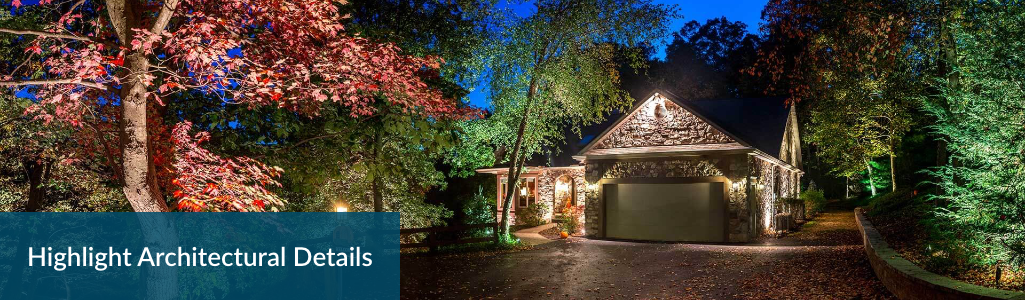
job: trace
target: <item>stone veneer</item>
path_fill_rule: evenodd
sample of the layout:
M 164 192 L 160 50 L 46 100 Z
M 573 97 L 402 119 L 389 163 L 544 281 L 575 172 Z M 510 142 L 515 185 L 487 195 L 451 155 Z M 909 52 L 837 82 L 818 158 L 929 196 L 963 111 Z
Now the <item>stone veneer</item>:
M 749 159 L 750 176 L 756 176 L 758 181 L 752 182 L 752 189 L 755 189 L 753 204 L 755 224 L 760 226 L 761 233 L 770 233 L 773 227 L 774 215 L 782 211 L 782 198 L 797 197 L 799 193 L 800 176 L 797 172 L 788 170 L 768 161 L 751 155 Z
M 596 144 L 595 149 L 602 149 L 656 146 L 665 146 L 730 143 L 735 141 L 699 118 L 673 102 L 659 97 L 647 102 L 612 132 Z
M 779 212 L 782 198 L 798 196 L 800 177 L 797 172 L 788 170 L 764 159 L 745 154 L 729 155 L 695 158 L 679 158 L 607 161 L 590 161 L 586 164 L 584 178 L 587 182 L 586 199 L 586 228 L 589 236 L 602 236 L 601 220 L 602 198 L 599 192 L 598 183 L 603 179 L 638 178 L 672 178 L 726 176 L 729 180 L 729 231 L 728 241 L 733 242 L 743 242 L 761 234 L 770 233 L 774 215 Z
M 586 195 L 586 183 L 584 179 L 584 170 L 580 168 L 560 168 L 556 169 L 545 169 L 541 171 L 538 177 L 538 199 L 548 205 L 551 209 L 546 217 L 551 220 L 557 204 L 555 201 L 555 190 L 556 180 L 563 175 L 569 175 L 572 179 L 575 186 L 576 196 L 578 205 L 584 204 Z
M 568 175 L 572 178 L 575 185 L 576 197 L 579 206 L 586 204 L 586 183 L 584 179 L 584 170 L 581 168 L 546 168 L 536 173 L 537 201 L 548 205 L 549 210 L 546 215 L 546 220 L 553 221 L 554 212 L 556 204 L 555 201 L 555 184 L 557 179 L 564 175 Z M 510 221 L 515 225 L 516 215 L 516 206 L 514 205 L 510 212 Z M 496 223 L 500 218 L 500 214 L 496 214 Z M 498 176 L 499 181 L 505 176 Z
M 700 158 L 688 159 L 682 158 L 614 161 L 587 161 L 585 177 L 588 184 L 585 210 L 587 234 L 591 236 L 602 236 L 601 217 L 602 199 L 597 186 L 602 179 L 637 178 L 672 178 L 725 176 L 732 182 L 742 182 L 737 188 L 729 185 L 729 241 L 734 242 L 747 241 L 750 237 L 750 213 L 746 185 L 746 177 L 748 173 L 748 166 L 747 155 L 736 155 L 720 156 L 712 158 Z

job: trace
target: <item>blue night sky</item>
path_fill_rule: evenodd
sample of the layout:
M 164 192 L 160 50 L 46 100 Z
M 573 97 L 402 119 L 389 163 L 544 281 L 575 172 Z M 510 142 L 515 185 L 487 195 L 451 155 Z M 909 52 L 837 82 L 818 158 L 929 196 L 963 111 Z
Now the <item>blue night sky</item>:
M 750 32 L 757 34 L 762 9 L 768 0 L 652 0 L 656 3 L 677 5 L 682 18 L 674 19 L 668 26 L 672 32 L 679 30 L 685 23 L 694 20 L 702 23 L 709 19 L 723 16 L 732 21 L 741 21 L 747 24 Z M 478 107 L 490 107 L 487 100 L 486 84 L 481 84 L 472 91 L 468 97 L 471 104 Z M 527 3 L 516 5 L 503 1 L 498 5 L 507 5 L 518 14 L 524 15 L 533 13 L 533 3 Z M 664 46 L 672 39 L 670 37 L 665 39 L 659 44 L 655 45 L 657 50 L 656 58 L 664 58 Z M 22 0 L 23 5 L 30 5 L 37 4 L 40 0 Z M 32 98 L 32 95 L 23 90 L 18 93 L 18 97 Z
M 655 3 L 670 4 L 676 4 L 683 18 L 674 19 L 668 26 L 672 32 L 678 31 L 685 23 L 693 20 L 703 23 L 709 19 L 724 16 L 731 21 L 742 21 L 748 25 L 748 30 L 757 35 L 762 9 L 768 0 L 654 0 Z M 487 99 L 487 92 L 483 85 L 474 89 L 468 96 L 471 104 L 480 107 L 489 107 Z M 532 4 L 528 3 L 521 5 L 510 5 L 517 14 L 529 14 L 533 12 Z M 658 58 L 663 58 L 665 44 L 671 41 L 671 36 L 655 46 L 658 52 L 654 55 Z

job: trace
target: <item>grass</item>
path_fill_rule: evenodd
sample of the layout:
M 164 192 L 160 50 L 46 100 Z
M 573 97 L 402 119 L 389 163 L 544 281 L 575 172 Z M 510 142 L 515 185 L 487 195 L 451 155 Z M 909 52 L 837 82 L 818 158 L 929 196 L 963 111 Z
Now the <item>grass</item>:
M 452 245 L 438 247 L 436 252 L 431 252 L 429 248 L 423 248 L 403 249 L 401 252 L 402 255 L 442 255 L 457 254 L 477 252 L 491 252 L 514 251 L 530 249 L 532 247 L 522 244 L 518 238 L 511 234 L 506 242 L 492 243 L 494 242 L 466 244 Z

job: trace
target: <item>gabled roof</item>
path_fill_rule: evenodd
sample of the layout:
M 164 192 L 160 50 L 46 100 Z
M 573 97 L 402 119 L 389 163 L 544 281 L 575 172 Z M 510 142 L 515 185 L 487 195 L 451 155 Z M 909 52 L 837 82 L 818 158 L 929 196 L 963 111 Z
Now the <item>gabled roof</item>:
M 751 146 L 774 157 L 779 158 L 790 110 L 785 103 L 785 98 L 750 98 L 746 99 L 731 99 L 683 101 L 683 105 L 690 108 L 692 112 L 717 125 L 724 131 Z
M 627 120 L 633 117 L 641 107 L 659 95 L 683 108 L 715 129 L 733 139 L 736 143 L 724 144 L 720 147 L 708 147 L 708 145 L 690 145 L 674 146 L 673 149 L 678 152 L 694 152 L 710 150 L 736 150 L 741 148 L 754 149 L 774 158 L 779 159 L 787 125 L 792 109 L 785 104 L 784 98 L 715 99 L 679 101 L 672 94 L 664 91 L 654 91 L 645 101 L 640 101 L 630 110 L 607 128 L 577 154 L 584 155 L 608 152 L 595 149 L 597 144 L 613 132 Z M 658 147 L 643 147 L 647 148 L 660 148 Z
M 610 115 L 606 121 L 583 128 L 581 139 L 567 130 L 567 139 L 564 144 L 559 145 L 555 155 L 535 155 L 525 165 L 537 167 L 558 167 L 581 166 L 569 157 L 580 159 L 584 156 L 591 155 L 603 156 L 612 155 L 620 156 L 641 153 L 661 152 L 685 155 L 702 154 L 712 150 L 717 153 L 732 152 L 760 152 L 759 156 L 768 156 L 775 162 L 790 165 L 781 158 L 781 150 L 792 112 L 792 108 L 785 103 L 785 98 L 708 99 L 679 101 L 672 93 L 659 90 L 640 100 L 631 109 Z M 596 149 L 599 143 L 639 111 L 645 105 L 657 96 L 661 96 L 679 106 L 711 127 L 710 131 L 718 132 L 729 137 L 719 143 L 709 143 L 670 145 L 659 145 L 639 147 Z M 482 169 L 477 171 L 501 171 L 501 167 L 508 168 L 505 163 L 488 169 Z M 799 163 L 790 167 L 799 167 Z

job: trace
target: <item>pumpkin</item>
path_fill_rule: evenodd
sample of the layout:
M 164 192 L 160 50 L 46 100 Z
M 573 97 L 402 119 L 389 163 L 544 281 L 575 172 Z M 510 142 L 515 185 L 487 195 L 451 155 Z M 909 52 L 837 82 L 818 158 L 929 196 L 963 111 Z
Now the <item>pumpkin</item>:
M 560 233 L 560 237 L 563 239 L 564 239 L 568 238 L 569 234 L 565 231 L 561 231 Z

